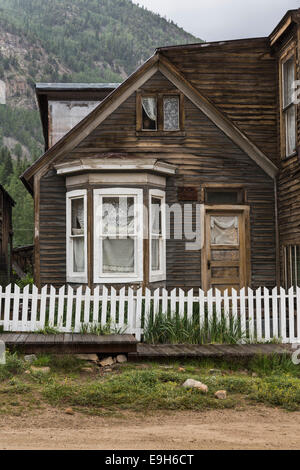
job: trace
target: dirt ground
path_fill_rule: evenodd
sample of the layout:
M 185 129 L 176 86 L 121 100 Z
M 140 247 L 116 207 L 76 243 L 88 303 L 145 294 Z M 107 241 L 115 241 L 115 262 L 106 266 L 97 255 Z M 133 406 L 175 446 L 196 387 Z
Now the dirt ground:
M 156 450 L 235 449 L 300 449 L 300 412 L 287 412 L 279 409 L 260 407 L 248 407 L 242 410 L 212 410 L 204 412 L 189 412 L 165 413 L 143 416 L 139 414 L 127 413 L 117 417 L 111 417 L 89 416 L 78 413 L 71 415 L 65 414 L 63 410 L 49 408 L 41 410 L 39 414 L 16 416 L 0 415 L 0 449 L 70 449 L 74 450 L 95 449 L 129 450 L 150 449 Z

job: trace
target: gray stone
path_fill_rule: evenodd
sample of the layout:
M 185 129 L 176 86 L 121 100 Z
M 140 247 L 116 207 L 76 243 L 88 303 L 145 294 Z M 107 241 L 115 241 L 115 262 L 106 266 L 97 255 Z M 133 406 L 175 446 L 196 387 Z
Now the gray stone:
M 125 363 L 127 362 L 127 358 L 126 355 L 120 354 L 118 356 L 117 354 L 116 361 L 118 363 Z
M 37 360 L 37 356 L 34 354 L 30 354 L 32 355 L 26 355 L 24 356 L 24 360 L 25 362 L 32 363 Z
M 208 391 L 208 386 L 199 381 L 197 381 L 193 379 L 187 379 L 182 386 L 185 388 L 195 388 L 201 391 L 202 392 L 207 393 Z

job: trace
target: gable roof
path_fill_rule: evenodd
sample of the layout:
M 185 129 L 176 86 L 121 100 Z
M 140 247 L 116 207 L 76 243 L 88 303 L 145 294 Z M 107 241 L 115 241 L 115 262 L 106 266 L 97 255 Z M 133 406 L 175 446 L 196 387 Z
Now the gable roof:
M 184 77 L 174 65 L 165 57 L 157 51 L 153 56 L 149 59 L 126 80 L 103 100 L 95 109 L 27 169 L 21 177 L 21 179 L 29 191 L 33 191 L 32 177 L 47 164 L 50 163 L 73 149 L 111 114 L 133 93 L 154 75 L 158 70 L 182 92 L 220 129 L 266 172 L 270 177 L 275 178 L 278 169 L 271 161 L 241 130 Z

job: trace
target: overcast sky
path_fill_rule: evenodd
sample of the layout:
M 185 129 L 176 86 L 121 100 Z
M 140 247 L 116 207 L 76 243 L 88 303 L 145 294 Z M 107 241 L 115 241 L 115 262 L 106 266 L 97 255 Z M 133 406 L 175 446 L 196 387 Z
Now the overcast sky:
M 187 31 L 207 41 L 212 41 L 241 38 L 268 36 L 286 12 L 286 10 L 300 8 L 300 0 L 133 0 L 134 2 L 144 6 L 148 9 L 168 18 L 172 20 Z

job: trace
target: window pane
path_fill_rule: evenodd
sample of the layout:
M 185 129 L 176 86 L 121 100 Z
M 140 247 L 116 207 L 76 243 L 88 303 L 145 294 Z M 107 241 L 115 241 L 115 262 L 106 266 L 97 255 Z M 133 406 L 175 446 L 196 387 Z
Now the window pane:
M 293 85 L 295 78 L 294 60 L 295 59 L 291 58 L 283 64 L 283 101 L 284 107 L 285 107 L 292 103 Z
M 73 199 L 71 200 L 72 210 L 72 235 L 79 235 L 84 233 L 84 200 L 83 198 L 79 198 L 77 199 Z
M 238 192 L 236 191 L 212 191 L 208 190 L 206 193 L 206 202 L 210 204 L 237 204 L 238 202 Z
M 295 150 L 296 148 L 296 117 L 295 106 L 291 106 L 290 108 L 285 111 L 286 133 L 286 155 L 288 156 L 292 154 Z
M 165 97 L 164 100 L 164 130 L 179 130 L 179 99 L 178 95 L 173 97 Z
M 151 212 L 152 216 L 151 225 L 151 232 L 155 234 L 160 234 L 162 233 L 161 214 L 161 199 L 153 197 L 152 196 L 151 203 Z
M 84 237 L 75 237 L 77 238 L 73 238 L 73 272 L 76 273 L 80 273 L 84 272 L 85 265 L 84 244 Z
M 219 217 L 211 216 L 211 244 L 216 245 L 237 245 L 239 242 L 238 216 L 220 216 Z
M 151 267 L 152 271 L 156 271 L 160 270 L 160 240 L 157 238 L 152 238 L 151 243 Z
M 130 234 L 134 234 L 135 229 L 134 210 L 134 197 L 104 197 L 103 200 L 102 225 L 102 234 L 108 234 L 112 236 L 125 235 Z
M 142 100 L 142 118 L 143 116 L 142 126 L 143 130 L 156 130 L 157 128 L 157 101 L 155 97 L 143 97 Z
M 103 240 L 103 273 L 134 273 L 134 240 L 130 238 L 124 239 L 107 239 L 109 238 Z

